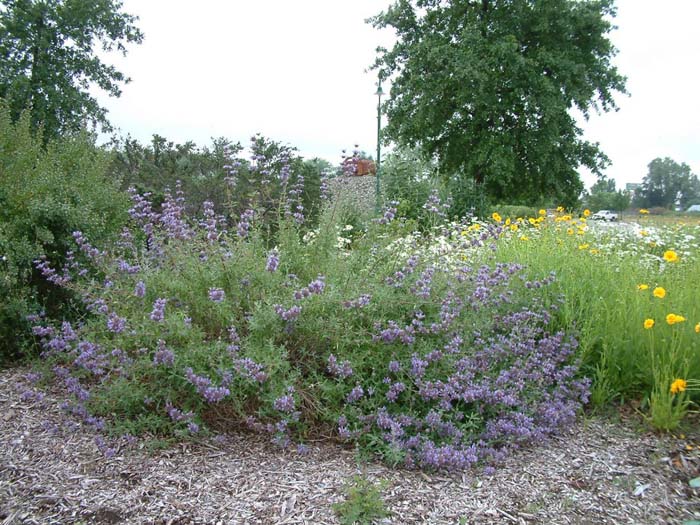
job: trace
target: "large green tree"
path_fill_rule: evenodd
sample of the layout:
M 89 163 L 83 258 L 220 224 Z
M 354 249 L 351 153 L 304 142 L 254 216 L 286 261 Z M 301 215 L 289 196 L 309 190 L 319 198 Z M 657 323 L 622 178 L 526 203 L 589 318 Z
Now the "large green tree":
M 118 0 L 0 0 L 0 98 L 6 99 L 16 121 L 24 109 L 29 109 L 33 127 L 43 126 L 45 141 L 56 137 L 63 132 L 76 130 L 89 123 L 108 127 L 106 112 L 89 92 L 89 87 L 94 84 L 112 96 L 120 96 L 120 84 L 128 82 L 128 78 L 114 67 L 104 63 L 96 53 L 97 44 L 104 51 L 116 50 L 125 54 L 127 42 L 141 43 L 143 35 L 135 25 L 136 17 L 120 12 L 123 3 Z
M 643 180 L 641 188 L 636 189 L 634 201 L 636 205 L 646 207 L 661 207 L 672 209 L 677 205 L 683 210 L 700 198 L 700 181 L 696 175 L 691 172 L 691 168 L 685 163 L 680 164 L 670 158 L 654 158 L 648 165 L 648 172 Z
M 388 119 L 384 137 L 410 147 L 419 146 L 426 156 L 438 158 L 443 174 L 470 179 L 494 200 L 529 201 L 550 197 L 573 203 L 583 188 L 576 169 L 582 165 L 599 174 L 608 161 L 597 145 L 584 140 L 572 110 L 577 109 L 587 118 L 591 108 L 606 111 L 616 108 L 613 94 L 625 91 L 625 79 L 610 62 L 616 51 L 608 38 L 615 9 L 611 0 L 397 0 L 389 9 L 369 20 L 377 28 L 394 28 L 398 39 L 392 49 L 379 49 L 376 65 L 382 78 L 392 78 L 391 96 L 384 106 Z
M 585 196 L 584 200 L 587 208 L 589 208 L 593 211 L 598 211 L 604 209 L 619 211 L 624 211 L 630 206 L 630 193 L 616 189 L 616 184 L 614 179 L 609 179 L 605 176 L 601 176 Z

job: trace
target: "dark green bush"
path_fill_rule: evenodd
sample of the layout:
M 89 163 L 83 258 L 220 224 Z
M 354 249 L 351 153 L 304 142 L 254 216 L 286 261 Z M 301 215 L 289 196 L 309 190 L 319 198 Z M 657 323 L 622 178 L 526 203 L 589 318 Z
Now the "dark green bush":
M 9 109 L 0 99 L 0 260 L 0 292 L 4 296 L 0 308 L 0 332 L 6 335 L 0 341 L 0 361 L 5 363 L 21 357 L 30 341 L 25 316 L 40 307 L 51 317 L 70 317 L 76 313 L 68 293 L 48 283 L 35 268 L 34 261 L 44 254 L 54 265 L 63 265 L 67 251 L 74 246 L 72 235 L 75 230 L 88 232 L 98 245 L 114 237 L 127 217 L 128 197 L 118 190 L 118 181 L 106 176 L 111 154 L 95 145 L 93 137 L 85 132 L 49 142 L 44 149 L 41 136 L 32 132 L 28 115 L 24 115 L 16 122 L 12 122 Z
M 510 218 L 513 220 L 519 218 L 537 217 L 539 213 L 539 209 L 531 207 L 519 205 L 493 205 L 491 212 L 497 212 L 504 218 Z

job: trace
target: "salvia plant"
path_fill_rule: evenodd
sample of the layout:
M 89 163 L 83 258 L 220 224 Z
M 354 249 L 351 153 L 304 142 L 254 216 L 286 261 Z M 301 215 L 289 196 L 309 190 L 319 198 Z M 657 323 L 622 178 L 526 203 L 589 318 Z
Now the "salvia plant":
M 419 468 L 452 470 L 497 463 L 509 449 L 540 439 L 571 423 L 589 393 L 589 380 L 579 378 L 575 337 L 548 329 L 558 301 L 547 295 L 555 276 L 531 282 L 520 264 L 494 262 L 488 246 L 503 233 L 502 226 L 485 227 L 454 240 L 465 255 L 447 264 L 425 236 L 408 236 L 409 242 L 395 242 L 402 230 L 393 203 L 351 246 L 338 242 L 333 210 L 327 209 L 311 242 L 306 230 L 300 183 L 290 178 L 284 161 L 268 169 L 265 158 L 256 153 L 253 162 L 279 190 L 271 207 L 265 184 L 231 222 L 217 216 L 206 203 L 202 217 L 195 221 L 184 214 L 184 195 L 176 188 L 157 211 L 147 196 L 132 191 L 131 221 L 113 248 L 98 251 L 82 232 L 74 232 L 75 248 L 64 267 L 54 269 L 45 259 L 35 262 L 47 279 L 80 295 L 89 314 L 79 323 L 51 324 L 40 315 L 32 316 L 35 336 L 42 341 L 44 376 L 62 384 L 73 396 L 64 408 L 85 423 L 112 433 L 188 436 L 245 427 L 269 434 L 274 442 L 283 447 L 329 433 L 393 463 Z M 270 216 L 275 213 L 274 235 L 270 235 Z M 445 211 L 435 200 L 435 214 Z M 235 185 L 235 169 L 231 167 L 231 185 Z

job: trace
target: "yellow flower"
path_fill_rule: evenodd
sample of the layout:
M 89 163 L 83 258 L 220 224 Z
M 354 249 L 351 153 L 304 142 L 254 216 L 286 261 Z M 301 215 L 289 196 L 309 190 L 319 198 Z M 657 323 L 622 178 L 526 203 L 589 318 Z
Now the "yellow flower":
M 678 256 L 676 252 L 672 250 L 667 250 L 663 255 L 664 260 L 671 263 L 674 263 L 678 261 Z
M 509 226 L 511 224 L 511 220 L 510 218 L 506 218 L 505 222 L 505 226 Z
M 534 218 L 530 217 L 529 219 L 528 217 L 528 221 L 532 226 L 536 225 L 536 220 Z
M 579 251 L 580 250 L 585 250 L 589 248 L 589 244 L 582 244 L 578 246 Z
M 472 231 L 476 231 L 480 229 L 480 224 L 478 223 L 474 223 L 468 227 L 468 230 Z
M 502 218 L 498 212 L 494 212 L 492 215 L 492 219 L 495 221 L 500 223 L 502 220 Z
M 697 323 L 694 328 L 694 329 L 696 333 L 700 333 L 700 323 Z
M 516 224 L 511 224 L 510 226 L 510 230 L 514 232 L 518 230 L 518 225 Z
M 666 317 L 666 322 L 670 325 L 686 321 L 686 318 L 677 314 L 669 313 Z
M 523 236 L 520 237 L 520 240 L 524 241 L 528 241 L 529 239 L 529 237 L 523 235 Z
M 559 213 L 564 212 L 564 207 L 562 206 L 558 206 L 556 209 L 557 212 Z
M 584 217 L 589 217 L 591 212 L 590 211 L 589 209 L 585 209 L 583 212 Z
M 653 296 L 661 299 L 665 297 L 666 295 L 666 290 L 662 287 L 655 287 L 653 291 Z
M 646 329 L 650 329 L 653 327 L 655 323 L 654 319 L 649 318 L 644 320 L 644 328 Z
M 646 284 L 640 284 L 638 285 L 637 286 L 638 290 L 643 291 L 647 290 L 650 287 Z
M 547 213 L 545 209 L 540 209 L 538 213 L 539 213 L 539 215 L 543 217 L 546 216 L 546 212 Z
M 567 233 L 568 235 L 572 235 L 574 234 L 574 230 L 572 228 L 568 228 L 570 229 L 567 229 Z
M 639 213 L 643 215 L 648 214 L 649 214 L 649 211 L 646 209 L 641 209 L 640 208 Z
M 598 249 L 593 248 L 593 249 L 590 250 L 590 253 L 594 255 L 598 254 L 599 253 L 600 253 Z
M 687 384 L 686 380 L 682 379 L 678 379 L 674 380 L 672 384 L 671 383 L 670 391 L 672 394 L 676 394 L 682 392 L 686 390 Z
M 648 235 L 648 231 L 646 230 L 640 230 L 639 232 L 640 236 L 644 236 Z

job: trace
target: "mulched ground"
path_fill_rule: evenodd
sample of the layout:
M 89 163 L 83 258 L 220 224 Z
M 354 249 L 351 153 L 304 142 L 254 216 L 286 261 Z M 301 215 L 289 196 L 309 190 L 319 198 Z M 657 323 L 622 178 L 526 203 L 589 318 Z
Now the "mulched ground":
M 332 505 L 343 500 L 343 486 L 357 474 L 377 482 L 384 481 L 382 493 L 391 516 L 379 523 L 414 524 L 496 523 L 611 524 L 681 523 L 685 520 L 700 519 L 700 490 L 690 488 L 687 480 L 700 475 L 700 443 L 697 436 L 658 436 L 630 425 L 594 418 L 583 420 L 568 433 L 514 454 L 493 476 L 474 471 L 451 475 L 395 470 L 376 464 L 359 463 L 352 452 L 329 444 L 313 444 L 305 454 L 276 450 L 262 437 L 247 434 L 222 436 L 177 445 L 165 450 L 152 450 L 147 441 L 116 443 L 113 457 L 107 458 L 95 431 L 68 419 L 58 406 L 65 397 L 60 391 L 49 392 L 43 400 L 23 401 L 19 396 L 30 387 L 25 378 L 26 368 L 0 371 L 0 524 L 62 524 L 85 523 L 116 524 L 338 524 Z

